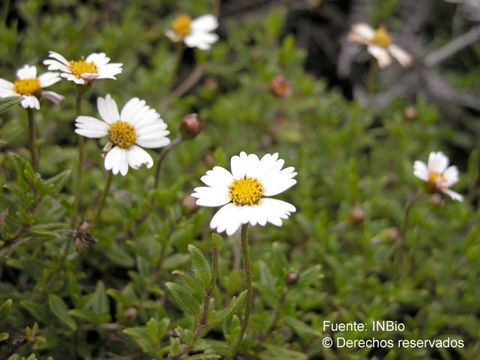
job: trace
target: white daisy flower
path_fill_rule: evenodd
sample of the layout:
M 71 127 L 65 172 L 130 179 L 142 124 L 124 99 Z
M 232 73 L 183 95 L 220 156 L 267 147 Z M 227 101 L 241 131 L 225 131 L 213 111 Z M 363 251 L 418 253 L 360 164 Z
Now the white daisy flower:
M 218 35 L 210 32 L 218 28 L 218 22 L 215 16 L 208 14 L 199 17 L 193 20 L 188 15 L 182 15 L 176 18 L 170 30 L 166 31 L 166 35 L 174 42 L 178 42 L 183 40 L 188 47 L 196 47 L 202 50 L 209 50 L 212 44 L 219 39 Z
M 353 26 L 348 34 L 347 38 L 350 42 L 365 44 L 369 53 L 376 58 L 380 67 L 383 68 L 391 64 L 392 58 L 391 60 L 392 55 L 402 66 L 407 67 L 412 63 L 412 57 L 403 49 L 392 43 L 391 36 L 387 31 L 385 27 L 381 27 L 375 30 L 372 27 L 365 23 L 360 23 Z
M 459 173 L 456 166 L 452 166 L 448 167 L 449 159 L 441 152 L 430 152 L 428 160 L 428 165 L 421 161 L 415 161 L 414 166 L 414 175 L 420 179 L 428 183 L 432 187 L 439 191 L 449 195 L 453 200 L 463 201 L 463 196 L 449 189 L 453 185 L 459 181 Z
M 211 207 L 223 206 L 211 220 L 210 227 L 220 233 L 224 231 L 229 235 L 235 233 L 242 224 L 260 225 L 264 226 L 268 222 L 278 226 L 282 226 L 282 219 L 286 219 L 297 210 L 293 205 L 287 202 L 269 197 L 281 193 L 296 184 L 294 177 L 298 174 L 292 166 L 281 170 L 286 161 L 278 158 L 278 153 L 264 155 L 260 160 L 256 154 L 248 154 L 241 152 L 239 156 L 232 156 L 231 161 L 231 173 L 222 167 L 217 166 L 207 172 L 200 180 L 208 187 L 196 187 L 192 196 L 198 199 L 196 204 L 200 206 Z
M 86 59 L 83 57 L 77 61 L 72 60 L 68 61 L 61 55 L 53 51 L 49 51 L 49 57 L 52 59 L 46 59 L 43 63 L 48 66 L 48 70 L 61 71 L 61 76 L 78 84 L 86 84 L 93 80 L 106 79 L 116 79 L 115 75 L 116 75 L 122 72 L 122 63 L 109 63 L 110 58 L 105 55 L 105 53 L 93 53 L 88 55 Z
M 42 91 L 42 88 L 48 87 L 61 80 L 57 73 L 47 72 L 42 74 L 37 77 L 37 70 L 35 66 L 25 65 L 16 72 L 16 80 L 14 83 L 0 78 L 0 97 L 20 96 L 24 97 L 20 104 L 25 108 L 34 108 L 38 110 L 40 109 L 39 97 L 44 97 L 50 100 L 56 104 L 59 104 L 65 97 L 52 91 Z
M 137 98 L 130 99 L 124 106 L 120 114 L 116 103 L 108 93 L 105 98 L 98 97 L 97 104 L 98 111 L 103 121 L 89 116 L 79 116 L 75 119 L 76 133 L 89 138 L 100 138 L 108 135 L 109 141 L 102 151 L 105 160 L 104 165 L 106 170 L 111 170 L 115 175 L 119 173 L 124 176 L 128 173 L 128 166 L 135 169 L 140 169 L 143 165 L 150 169 L 153 165 L 153 158 L 138 145 L 147 148 L 159 148 L 169 144 L 170 140 L 167 136 L 169 132 L 166 124 L 155 110 L 146 105 L 145 101 Z

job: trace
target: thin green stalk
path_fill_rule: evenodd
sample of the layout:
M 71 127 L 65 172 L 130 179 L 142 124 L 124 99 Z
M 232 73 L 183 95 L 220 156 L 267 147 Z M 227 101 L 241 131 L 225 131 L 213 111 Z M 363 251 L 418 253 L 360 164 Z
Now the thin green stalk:
M 182 42 L 179 42 L 177 46 L 175 58 L 175 62 L 173 67 L 169 78 L 165 87 L 165 95 L 164 95 L 159 107 L 162 112 L 169 101 L 170 94 L 176 79 L 176 75 L 180 66 L 182 58 L 184 47 Z
M 74 196 L 74 209 L 71 220 L 71 228 L 75 228 L 79 212 L 80 205 L 81 189 L 81 183 L 83 170 L 84 146 L 84 137 L 79 135 L 78 151 L 78 155 L 77 172 L 75 185 Z M 82 92 L 77 92 L 76 101 L 76 113 L 79 117 L 81 110 L 82 96 Z
M 371 97 L 374 92 L 376 74 L 378 69 L 378 65 L 376 60 L 372 60 L 370 64 L 370 68 L 367 77 L 367 87 L 368 105 L 370 105 Z
M 110 188 L 113 176 L 113 173 L 110 171 L 108 171 L 107 182 L 104 191 L 97 209 L 97 211 L 93 220 L 93 224 L 95 224 L 100 220 L 101 214 L 107 198 Z
M 248 224 L 243 224 L 241 231 L 241 240 L 243 256 L 247 291 L 245 309 L 240 333 L 232 349 L 232 359 L 235 355 L 239 345 L 242 341 L 246 331 L 248 327 L 249 319 L 252 310 L 253 304 L 253 292 L 252 281 L 251 268 L 249 256 L 248 251 L 248 239 L 247 232 Z
M 167 154 L 183 140 L 181 136 L 177 136 L 168 146 L 164 148 L 162 152 L 160 153 L 156 168 L 154 184 L 154 188 L 157 188 L 159 182 L 160 174 L 161 167 L 165 158 Z
M 34 116 L 32 108 L 27 108 L 28 119 L 29 133 L 29 146 L 31 154 L 31 162 L 34 172 L 38 172 L 38 159 L 36 146 L 35 142 L 36 142 L 35 134 L 36 134 L 34 118 Z

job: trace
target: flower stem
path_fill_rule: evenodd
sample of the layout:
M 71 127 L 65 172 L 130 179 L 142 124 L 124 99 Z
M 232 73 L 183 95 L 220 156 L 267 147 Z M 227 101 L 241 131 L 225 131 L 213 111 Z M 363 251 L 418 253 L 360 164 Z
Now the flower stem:
M 113 176 L 112 172 L 108 170 L 107 182 L 102 196 L 96 212 L 95 216 L 93 220 L 93 224 L 95 224 L 100 220 L 101 214 L 107 198 L 110 188 Z
M 370 64 L 369 73 L 368 71 L 367 80 L 367 90 L 368 102 L 367 106 L 370 105 L 371 97 L 374 91 L 375 83 L 375 79 L 378 67 L 377 61 L 376 60 L 372 60 Z
M 28 119 L 29 133 L 29 146 L 31 154 L 31 161 L 32 167 L 34 172 L 38 172 L 39 165 L 38 164 L 38 159 L 36 145 L 35 143 L 36 141 L 35 133 L 36 134 L 34 118 L 33 110 L 31 108 L 27 108 Z
M 76 224 L 79 211 L 80 204 L 81 188 L 81 182 L 83 170 L 84 144 L 84 138 L 79 135 L 78 152 L 78 156 L 77 171 L 74 194 L 74 211 L 72 215 L 71 222 L 71 227 L 74 228 Z M 77 91 L 76 100 L 76 113 L 78 117 L 80 115 L 82 99 L 82 93 Z
M 161 166 L 167 154 L 175 147 L 183 141 L 181 140 L 183 140 L 181 136 L 177 136 L 168 146 L 164 148 L 162 152 L 161 152 L 158 160 L 157 163 L 155 174 L 154 188 L 157 188 L 159 182 Z
M 180 66 L 180 65 L 182 58 L 184 47 L 182 42 L 180 42 L 177 46 L 175 58 L 175 62 L 172 69 L 171 73 L 165 88 L 165 95 L 164 95 L 159 107 L 162 112 L 166 106 L 169 102 L 170 101 L 171 91 L 173 87 L 173 85 L 176 79 L 176 75 Z
M 248 326 L 249 320 L 253 305 L 253 296 L 252 279 L 250 261 L 248 251 L 248 239 L 247 232 L 248 224 L 243 224 L 241 231 L 241 240 L 243 256 L 247 291 L 245 309 L 240 333 L 232 349 L 232 359 L 235 355 L 239 345 L 242 341 Z

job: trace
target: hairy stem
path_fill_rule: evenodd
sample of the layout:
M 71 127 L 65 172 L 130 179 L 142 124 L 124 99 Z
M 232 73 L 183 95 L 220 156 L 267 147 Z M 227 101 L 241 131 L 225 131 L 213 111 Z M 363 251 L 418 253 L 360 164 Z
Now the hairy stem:
M 95 224 L 100 220 L 101 214 L 107 198 L 110 188 L 113 176 L 113 173 L 110 171 L 108 171 L 107 180 L 107 182 L 103 193 L 99 204 L 94 218 L 93 220 L 93 224 Z
M 27 108 L 28 119 L 29 133 L 29 146 L 31 154 L 31 161 L 32 167 L 34 172 L 38 172 L 39 169 L 37 152 L 35 141 L 36 143 L 36 135 L 35 137 L 36 132 L 35 127 L 34 116 L 32 108 Z
M 71 227 L 74 228 L 76 224 L 78 216 L 80 204 L 81 188 L 81 182 L 83 170 L 84 144 L 84 138 L 79 135 L 78 151 L 78 155 L 77 172 L 75 185 L 74 196 L 74 209 L 71 220 Z M 78 117 L 80 115 L 82 99 L 82 94 L 78 91 L 76 98 L 76 113 Z
M 182 140 L 182 136 L 177 136 L 168 146 L 164 148 L 162 152 L 160 153 L 156 168 L 155 175 L 154 187 L 157 188 L 159 182 L 160 174 L 161 167 L 166 156 L 171 150 L 179 144 L 180 144 Z
M 232 349 L 232 359 L 235 355 L 239 345 L 242 341 L 248 327 L 249 319 L 252 310 L 253 304 L 253 296 L 252 279 L 250 261 L 248 251 L 248 239 L 247 232 L 248 224 L 243 224 L 241 231 L 241 240 L 244 263 L 244 267 L 246 282 L 247 292 L 245 308 L 241 329 L 240 333 Z

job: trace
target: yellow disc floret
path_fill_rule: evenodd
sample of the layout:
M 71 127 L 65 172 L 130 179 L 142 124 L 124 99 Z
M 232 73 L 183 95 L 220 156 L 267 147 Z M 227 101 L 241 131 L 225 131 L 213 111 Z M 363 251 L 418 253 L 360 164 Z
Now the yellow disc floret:
M 192 20 L 189 16 L 183 15 L 178 17 L 177 17 L 173 23 L 173 30 L 177 36 L 183 37 L 191 33 L 192 29 L 191 24 Z
M 34 78 L 30 79 L 19 79 L 15 81 L 13 91 L 14 91 L 18 94 L 25 95 L 33 95 L 37 93 L 40 89 L 40 83 L 38 78 Z
M 441 187 L 445 182 L 446 184 L 446 180 L 443 174 L 441 173 L 430 171 L 432 172 L 429 172 L 429 181 L 430 186 L 437 187 Z M 440 181 L 440 184 L 438 184 L 438 181 Z
M 108 131 L 108 135 L 111 142 L 116 145 L 122 148 L 127 148 L 134 144 L 136 140 L 136 134 L 135 129 L 132 125 L 127 122 L 119 120 L 111 124 Z
M 264 188 L 258 179 L 247 177 L 246 174 L 243 178 L 233 181 L 229 188 L 229 195 L 235 205 L 243 206 L 246 205 L 258 205 L 264 193 Z
M 73 61 L 73 60 L 69 62 L 71 71 L 77 78 L 81 78 L 81 75 L 85 73 L 97 73 L 98 70 L 96 65 L 92 62 L 86 62 L 83 56 L 80 61 Z
M 389 33 L 386 31 L 384 27 L 381 27 L 375 31 L 372 41 L 373 44 L 381 47 L 386 48 L 390 45 L 391 41 L 391 37 Z

